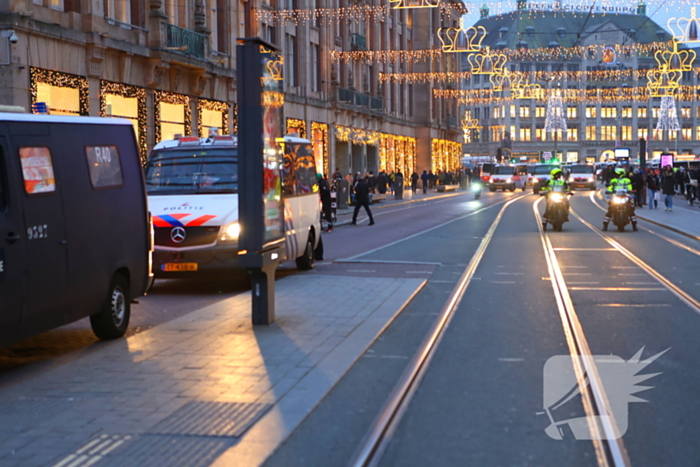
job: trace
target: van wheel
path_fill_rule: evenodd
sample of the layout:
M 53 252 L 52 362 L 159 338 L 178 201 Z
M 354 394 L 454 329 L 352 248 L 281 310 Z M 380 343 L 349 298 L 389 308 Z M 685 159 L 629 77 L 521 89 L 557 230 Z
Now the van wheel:
M 313 237 L 310 233 L 307 241 L 305 250 L 303 255 L 295 259 L 297 269 L 302 270 L 309 270 L 313 268 L 314 260 L 314 254 Z
M 119 338 L 123 336 L 127 329 L 130 317 L 130 306 L 131 302 L 129 286 L 125 278 L 120 274 L 116 274 L 113 278 L 107 296 L 100 312 L 89 317 L 93 331 L 98 338 L 107 340 Z

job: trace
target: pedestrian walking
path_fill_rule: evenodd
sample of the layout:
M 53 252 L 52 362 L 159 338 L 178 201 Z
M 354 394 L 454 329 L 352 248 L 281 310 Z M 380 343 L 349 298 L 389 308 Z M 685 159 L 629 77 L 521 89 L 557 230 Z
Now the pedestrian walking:
M 384 171 L 380 171 L 377 177 L 377 191 L 381 194 L 386 194 L 387 190 L 387 176 L 385 172 Z
M 664 169 L 661 175 L 661 182 L 660 184 L 662 192 L 664 196 L 665 210 L 668 211 L 673 211 L 673 198 L 675 194 L 675 179 L 673 170 L 671 166 L 667 164 Z
M 359 179 L 354 186 L 355 196 L 355 206 L 351 224 L 356 225 L 357 217 L 361 206 L 364 207 L 370 221 L 368 225 L 373 225 L 375 224 L 369 205 L 369 187 L 365 179 Z
M 425 169 L 422 174 L 421 177 L 423 193 L 424 194 L 426 194 L 428 189 L 429 181 L 429 175 Z
M 376 178 L 373 173 L 373 171 L 370 171 L 367 180 L 369 188 L 371 193 L 375 193 L 376 188 L 377 184 Z
M 634 202 L 636 207 L 643 207 L 644 191 L 644 178 L 642 173 L 640 169 L 636 168 L 633 172 L 631 179 L 632 185 L 635 192 L 635 200 Z
M 653 170 L 647 170 L 646 183 L 646 187 L 648 195 L 648 204 L 650 209 L 654 209 L 658 208 L 659 178 Z
M 318 176 L 320 197 L 322 205 L 322 211 L 327 223 L 326 229 L 322 229 L 330 233 L 333 229 L 333 223 L 331 203 L 332 203 L 331 192 L 329 181 L 326 177 L 319 173 Z
M 419 177 L 417 173 L 414 171 L 411 175 L 411 189 L 413 194 L 416 194 L 418 181 Z

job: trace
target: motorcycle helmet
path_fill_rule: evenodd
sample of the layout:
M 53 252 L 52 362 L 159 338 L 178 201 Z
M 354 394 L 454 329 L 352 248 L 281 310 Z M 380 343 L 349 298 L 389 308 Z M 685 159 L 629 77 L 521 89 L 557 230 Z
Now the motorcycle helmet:
M 562 174 L 562 170 L 558 168 L 554 168 L 550 173 L 551 177 L 554 178 L 558 175 L 560 175 Z
M 624 168 L 617 168 L 615 171 L 616 175 L 620 176 L 621 177 L 625 176 L 626 172 Z

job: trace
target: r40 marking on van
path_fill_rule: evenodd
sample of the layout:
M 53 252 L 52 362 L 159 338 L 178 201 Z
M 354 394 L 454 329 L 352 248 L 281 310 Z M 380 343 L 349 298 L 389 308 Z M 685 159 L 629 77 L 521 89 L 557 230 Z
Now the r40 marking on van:
M 96 161 L 99 163 L 107 163 L 107 164 L 111 163 L 111 156 L 112 156 L 111 152 L 110 147 L 100 147 L 96 146 L 94 149 Z
M 45 238 L 48 238 L 48 228 L 47 224 L 43 224 L 45 225 L 32 226 L 27 229 L 28 239 L 33 240 Z

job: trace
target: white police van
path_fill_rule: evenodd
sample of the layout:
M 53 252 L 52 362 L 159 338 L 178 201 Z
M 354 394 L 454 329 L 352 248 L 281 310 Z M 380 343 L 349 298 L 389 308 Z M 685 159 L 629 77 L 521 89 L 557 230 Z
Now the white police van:
M 145 169 L 149 206 L 152 213 L 155 233 L 154 274 L 161 278 L 209 276 L 238 271 L 238 238 L 242 228 L 238 221 L 238 144 L 236 136 L 213 136 L 208 138 L 184 137 L 163 141 L 156 145 L 149 157 Z M 284 200 L 286 247 L 283 252 L 283 261 L 295 260 L 298 269 L 312 269 L 315 258 L 321 258 L 322 252 L 318 183 L 311 143 L 304 139 L 287 136 L 284 140 L 284 160 L 281 168 L 282 190 Z

